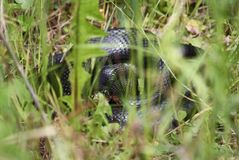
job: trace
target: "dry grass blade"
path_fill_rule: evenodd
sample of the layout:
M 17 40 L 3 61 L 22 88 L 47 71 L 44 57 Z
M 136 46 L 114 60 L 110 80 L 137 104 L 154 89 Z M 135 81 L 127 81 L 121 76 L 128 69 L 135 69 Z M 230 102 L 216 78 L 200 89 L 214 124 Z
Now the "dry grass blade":
M 19 142 L 20 141 L 24 141 L 28 140 L 41 138 L 44 137 L 51 137 L 56 135 L 57 133 L 55 127 L 51 126 L 45 126 L 47 127 L 38 128 L 40 129 L 35 129 L 30 131 L 22 132 L 15 134 L 11 135 L 8 137 L 7 137 L 1 141 L 1 143 L 8 144 L 15 144 Z

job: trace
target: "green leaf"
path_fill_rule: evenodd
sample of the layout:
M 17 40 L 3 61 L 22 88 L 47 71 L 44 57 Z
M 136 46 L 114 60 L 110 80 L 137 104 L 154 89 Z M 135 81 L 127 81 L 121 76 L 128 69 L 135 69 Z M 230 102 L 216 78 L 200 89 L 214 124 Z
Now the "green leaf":
M 25 9 L 26 10 L 31 8 L 33 4 L 33 0 L 16 0 L 16 3 L 20 4 L 22 9 Z
M 177 119 L 179 122 L 183 121 L 183 120 L 187 115 L 187 113 L 185 111 L 181 110 L 179 110 L 178 114 Z

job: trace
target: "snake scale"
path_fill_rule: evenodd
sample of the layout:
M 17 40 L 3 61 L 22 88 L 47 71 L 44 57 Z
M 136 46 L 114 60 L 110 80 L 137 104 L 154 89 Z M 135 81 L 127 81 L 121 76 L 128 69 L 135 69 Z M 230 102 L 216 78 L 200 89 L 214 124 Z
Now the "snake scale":
M 141 35 L 135 28 L 128 29 L 120 28 L 115 29 L 106 30 L 107 35 L 103 37 L 99 37 L 93 38 L 88 41 L 89 44 L 100 44 L 102 49 L 106 51 L 107 55 L 95 58 L 95 64 L 93 69 L 89 69 L 91 65 L 91 60 L 88 60 L 84 65 L 86 69 L 91 73 L 91 80 L 89 80 L 90 86 L 93 86 L 93 91 L 89 94 L 93 94 L 98 92 L 102 92 L 108 100 L 112 108 L 112 116 L 107 115 L 109 122 L 117 122 L 123 125 L 127 122 L 127 116 L 128 114 L 123 105 L 136 106 L 138 111 L 142 105 L 148 105 L 152 108 L 162 108 L 165 104 L 168 91 L 172 84 L 171 79 L 171 74 L 160 57 L 153 53 L 155 52 L 153 46 L 158 44 L 153 34 L 147 31 L 145 35 Z M 61 82 L 63 95 L 71 95 L 71 85 L 69 78 L 70 70 L 63 58 L 63 53 L 57 53 L 53 55 L 53 63 L 60 65 L 57 72 Z M 195 57 L 197 54 L 197 48 L 189 44 L 182 44 L 181 49 L 183 57 L 188 58 Z M 183 105 L 187 108 L 193 107 L 193 103 L 189 100 L 185 100 Z M 144 82 L 143 86 L 144 94 L 141 93 L 142 89 L 140 91 L 140 79 Z M 186 92 L 185 95 L 191 97 L 190 92 Z M 141 95 L 150 95 L 145 98 Z

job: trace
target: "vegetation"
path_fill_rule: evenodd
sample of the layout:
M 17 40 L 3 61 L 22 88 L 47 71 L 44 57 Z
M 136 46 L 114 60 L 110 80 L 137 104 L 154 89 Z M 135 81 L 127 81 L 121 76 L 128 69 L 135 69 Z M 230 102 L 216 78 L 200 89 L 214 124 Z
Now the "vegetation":
M 238 0 L 160 0 L 130 0 L 126 1 L 116 0 L 16 0 L 0 0 L 0 31 L 1 35 L 0 48 L 0 159 L 89 159 L 213 159 L 238 159 L 239 141 L 239 55 L 238 51 L 239 41 L 239 13 L 237 9 L 239 5 Z M 126 127 L 121 128 L 117 123 L 108 123 L 105 114 L 111 111 L 106 99 L 100 94 L 89 103 L 81 94 L 89 77 L 82 64 L 88 59 L 106 54 L 95 46 L 84 43 L 92 37 L 105 35 L 103 31 L 114 27 L 137 28 L 143 35 L 145 29 L 156 34 L 160 45 L 154 47 L 154 54 L 161 57 L 175 76 L 176 82 L 169 95 L 170 100 L 163 111 L 156 115 L 151 112 L 144 112 L 142 117 L 138 117 L 135 110 L 129 111 L 129 121 Z M 70 96 L 63 96 L 57 97 L 51 85 L 47 80 L 49 55 L 56 51 L 69 51 L 73 45 L 72 54 L 66 58 L 68 63 L 74 63 L 70 77 L 74 94 Z M 198 112 L 185 122 L 185 112 L 178 107 L 180 97 L 184 92 L 186 88 L 191 89 Z M 202 49 L 204 53 L 195 59 L 189 61 L 174 55 L 180 50 L 174 45 L 180 43 L 190 43 Z M 175 128 L 169 128 L 174 116 L 180 124 Z M 160 125 L 152 125 L 155 117 L 160 117 Z M 58 114 L 56 118 L 51 118 L 55 110 Z

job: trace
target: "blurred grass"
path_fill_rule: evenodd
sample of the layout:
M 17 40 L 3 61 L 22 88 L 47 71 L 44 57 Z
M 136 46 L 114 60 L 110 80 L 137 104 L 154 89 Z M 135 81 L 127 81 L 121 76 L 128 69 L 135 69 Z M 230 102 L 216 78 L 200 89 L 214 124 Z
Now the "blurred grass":
M 3 2 L 4 16 L 7 26 L 7 32 L 12 46 L 24 68 L 41 104 L 41 110 L 46 116 L 47 121 L 43 121 L 39 112 L 35 110 L 33 102 L 27 89 L 12 60 L 3 45 L 0 46 L 0 159 L 47 159 L 48 152 L 40 153 L 44 146 L 53 159 L 203 159 L 239 159 L 238 148 L 239 121 L 238 116 L 239 98 L 238 94 L 239 88 L 238 44 L 239 40 L 238 20 L 239 16 L 237 0 L 221 1 L 211 0 L 189 1 L 185 2 L 185 7 L 181 12 L 175 5 L 175 1 L 164 0 L 160 1 L 149 0 L 143 1 L 130 0 L 126 1 L 111 0 L 106 2 L 102 0 L 100 13 L 97 0 L 87 1 L 70 0 L 50 1 L 45 0 L 33 1 L 29 0 L 17 1 L 8 0 Z M 121 130 L 118 124 L 108 124 L 103 113 L 110 113 L 110 108 L 101 94 L 98 99 L 99 103 L 87 104 L 81 95 L 86 81 L 89 76 L 81 65 L 87 58 L 102 55 L 96 47 L 83 44 L 91 37 L 103 35 L 102 31 L 91 25 L 96 23 L 103 29 L 114 27 L 135 27 L 145 36 L 144 29 L 150 30 L 157 35 L 161 46 L 155 46 L 151 43 L 155 55 L 162 57 L 167 66 L 174 74 L 177 82 L 169 95 L 170 101 L 160 115 L 154 115 L 150 112 L 144 113 L 141 118 L 137 118 L 134 110 L 130 111 L 130 118 L 128 126 Z M 63 50 L 70 44 L 74 45 L 73 54 L 66 60 L 75 64 L 70 78 L 73 85 L 73 94 L 69 97 L 56 97 L 50 85 L 46 80 L 48 69 L 48 55 L 56 50 Z M 195 89 L 193 98 L 198 108 L 198 113 L 188 122 L 180 121 L 178 127 L 173 130 L 168 130 L 173 116 L 181 120 L 178 103 L 186 88 L 191 88 L 192 84 Z M 203 55 L 194 60 L 188 61 L 174 55 L 180 50 L 174 45 L 180 42 L 193 44 L 205 50 Z M 161 116 L 160 125 L 156 127 L 152 127 L 154 116 Z M 60 111 L 56 121 L 51 119 L 53 110 Z M 41 148 L 38 140 L 42 137 L 47 137 L 45 144 Z M 70 104 L 71 112 L 64 103 L 66 101 Z M 180 17 L 172 19 L 172 23 L 168 23 L 171 16 Z M 92 116 L 88 116 L 89 107 L 92 111 Z M 46 126 L 54 128 L 51 130 L 44 130 Z M 40 129 L 35 132 L 29 132 L 35 129 Z

